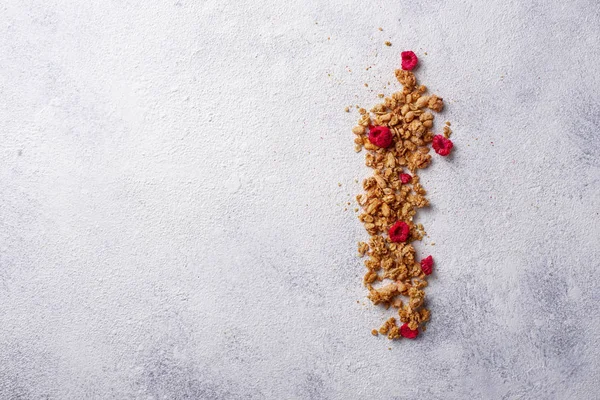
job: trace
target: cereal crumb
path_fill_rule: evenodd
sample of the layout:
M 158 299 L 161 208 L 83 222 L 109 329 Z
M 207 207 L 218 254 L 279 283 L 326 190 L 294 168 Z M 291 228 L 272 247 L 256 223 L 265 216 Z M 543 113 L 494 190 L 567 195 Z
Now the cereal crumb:
M 371 332 L 372 335 L 374 336 L 378 336 L 379 334 L 379 332 L 375 329 L 374 328 Z
M 390 41 L 385 41 L 384 44 L 389 47 L 393 45 L 392 44 Z
M 443 131 L 444 137 L 449 138 L 451 135 L 452 131 L 448 125 L 446 125 L 445 127 L 444 125 Z
M 348 113 L 349 111 L 350 113 L 350 108 L 349 107 L 345 107 L 344 111 Z
M 363 84 L 365 85 L 363 86 L 368 87 L 368 84 L 366 83 Z
M 378 27 L 379 31 L 383 31 L 383 30 L 380 26 L 379 29 Z

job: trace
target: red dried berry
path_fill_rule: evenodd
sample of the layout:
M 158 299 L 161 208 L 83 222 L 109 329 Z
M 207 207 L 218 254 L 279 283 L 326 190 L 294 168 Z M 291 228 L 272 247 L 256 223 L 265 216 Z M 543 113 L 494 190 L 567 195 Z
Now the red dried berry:
M 408 238 L 410 230 L 409 226 L 403 221 L 397 221 L 389 230 L 389 237 L 392 242 L 405 242 Z
M 403 184 L 405 184 L 411 182 L 412 178 L 412 176 L 408 174 L 404 173 L 401 173 L 400 175 L 400 179 Z
M 385 126 L 374 126 L 370 127 L 369 136 L 369 141 L 373 144 L 381 148 L 387 148 L 392 142 L 392 134 L 389 128 Z
M 421 268 L 423 272 L 425 275 L 429 275 L 432 273 L 433 259 L 431 255 L 421 261 Z
M 436 153 L 442 156 L 447 156 L 451 151 L 453 147 L 453 142 L 442 135 L 437 135 L 433 137 L 432 146 Z
M 418 62 L 418 59 L 415 53 L 411 51 L 405 51 L 401 53 L 402 69 L 405 70 L 413 70 L 416 66 Z
M 409 339 L 414 339 L 418 336 L 419 332 L 418 329 L 414 330 L 410 329 L 407 323 L 404 323 L 400 328 L 400 332 L 401 336 L 402 336 Z

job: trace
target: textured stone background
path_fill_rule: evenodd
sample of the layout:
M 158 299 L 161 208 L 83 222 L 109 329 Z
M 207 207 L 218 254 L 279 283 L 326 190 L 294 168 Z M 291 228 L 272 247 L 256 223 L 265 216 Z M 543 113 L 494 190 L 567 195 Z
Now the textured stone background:
M 600 153 L 600 5 L 596 0 L 554 1 L 327 1 L 110 0 L 74 1 L 3 0 L 0 9 L 0 399 L 466 399 L 592 399 L 600 397 L 599 365 Z M 421 254 L 432 253 L 439 262 L 427 293 L 433 317 L 427 332 L 415 341 L 389 342 L 368 333 L 392 313 L 366 303 L 355 243 L 366 236 L 352 210 L 343 211 L 368 172 L 353 149 L 351 129 L 358 113 L 344 113 L 347 104 L 373 105 L 377 94 L 399 88 L 392 78 L 401 50 L 411 48 L 422 58 L 419 79 L 447 100 L 447 110 L 437 121 L 452 120 L 457 152 L 447 160 L 438 158 L 422 178 L 433 206 L 419 215 L 430 236 L 419 248 Z

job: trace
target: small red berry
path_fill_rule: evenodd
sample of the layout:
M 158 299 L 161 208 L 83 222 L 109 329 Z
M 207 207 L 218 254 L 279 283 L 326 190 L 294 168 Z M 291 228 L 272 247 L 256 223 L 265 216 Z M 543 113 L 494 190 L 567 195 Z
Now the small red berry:
M 451 151 L 453 147 L 453 142 L 442 135 L 437 135 L 433 137 L 432 146 L 436 153 L 442 156 L 447 156 Z
M 403 221 L 397 221 L 389 230 L 389 237 L 392 242 L 405 242 L 408 238 L 410 230 L 409 226 Z
M 418 59 L 415 53 L 411 51 L 405 51 L 401 53 L 402 67 L 403 70 L 413 70 L 416 66 L 418 62 Z
M 412 178 L 412 176 L 408 174 L 404 173 L 401 173 L 400 175 L 400 179 L 403 184 L 405 184 L 411 182 Z
M 389 128 L 385 126 L 374 126 L 370 128 L 369 135 L 369 141 L 375 145 L 381 148 L 387 148 L 392 142 L 392 134 Z
M 432 273 L 433 259 L 431 255 L 421 261 L 421 268 L 423 272 L 425 275 L 429 275 Z
M 410 329 L 407 323 L 404 323 L 400 328 L 400 332 L 401 336 L 402 336 L 409 339 L 414 339 L 418 336 L 419 332 L 418 329 L 414 330 Z

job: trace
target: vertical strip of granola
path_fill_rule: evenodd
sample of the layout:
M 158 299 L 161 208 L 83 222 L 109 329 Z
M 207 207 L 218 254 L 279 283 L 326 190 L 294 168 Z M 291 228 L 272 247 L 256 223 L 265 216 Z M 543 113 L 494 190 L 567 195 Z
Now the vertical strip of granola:
M 419 181 L 418 170 L 429 166 L 431 158 L 429 145 L 434 142 L 434 151 L 443 156 L 448 155 L 452 148 L 449 123 L 444 128 L 444 135 L 436 135 L 432 132 L 434 116 L 430 111 L 439 112 L 443 109 L 443 99 L 435 95 L 428 95 L 426 86 L 418 85 L 415 75 L 410 71 L 416 64 L 416 56 L 411 52 L 403 52 L 403 68 L 395 71 L 396 78 L 403 86 L 403 90 L 392 94 L 370 110 L 359 109 L 361 117 L 352 131 L 356 136 L 355 141 L 355 151 L 368 150 L 365 158 L 367 166 L 373 169 L 373 175 L 363 181 L 364 193 L 357 196 L 357 200 L 363 211 L 359 217 L 370 237 L 368 243 L 360 242 L 358 246 L 359 256 L 368 258 L 364 261 L 367 270 L 363 281 L 369 291 L 368 298 L 374 303 L 398 309 L 398 318 L 404 325 L 398 326 L 395 318 L 389 318 L 378 332 L 392 339 L 416 337 L 430 317 L 430 311 L 423 306 L 428 275 L 432 273 L 433 259 L 430 255 L 420 262 L 411 242 L 422 239 L 425 233 L 423 225 L 412 223 L 417 209 L 428 206 L 425 190 Z

